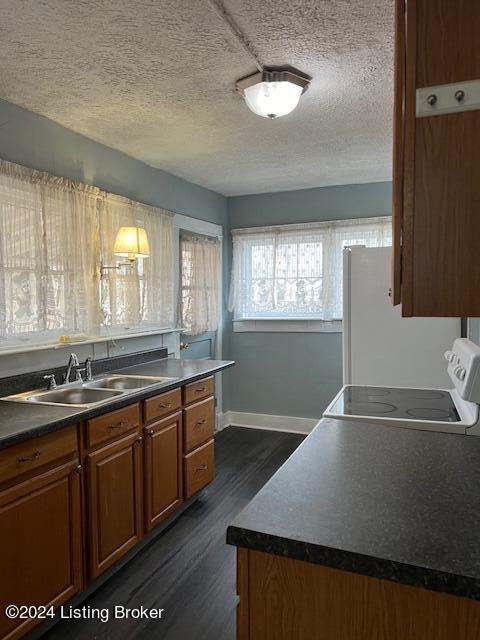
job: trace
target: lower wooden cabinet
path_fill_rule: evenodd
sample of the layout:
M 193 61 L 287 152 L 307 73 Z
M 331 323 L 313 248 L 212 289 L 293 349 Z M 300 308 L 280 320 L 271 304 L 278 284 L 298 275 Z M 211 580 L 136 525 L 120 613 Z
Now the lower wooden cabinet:
M 80 493 L 80 476 L 77 472 L 79 461 L 70 461 L 13 486 L 0 492 L 0 547 L 1 551 L 0 588 L 0 601 L 2 608 L 0 619 L 0 639 L 11 640 L 22 637 L 26 632 L 41 622 L 37 620 L 9 620 L 4 614 L 3 607 L 9 604 L 57 606 L 69 599 L 82 588 L 81 508 Z
M 213 393 L 213 378 L 190 385 L 188 398 L 197 401 L 182 408 L 180 387 L 146 400 L 143 406 L 137 403 L 5 449 L 0 452 L 0 640 L 17 640 L 42 621 L 35 619 L 9 620 L 2 611 L 8 604 L 56 607 L 64 603 L 128 552 L 142 539 L 144 533 L 168 518 L 184 501 L 197 493 L 214 479 L 214 398 L 202 396 Z
M 237 590 L 239 597 L 237 613 L 237 640 L 480 640 L 480 603 L 474 600 L 362 575 L 263 552 L 237 548 Z
M 151 425 L 145 429 L 144 449 L 145 499 L 145 526 L 148 531 L 172 514 L 182 504 L 182 412 L 180 411 Z
M 89 542 L 89 578 L 94 579 L 137 544 L 142 536 L 142 437 L 136 433 L 99 449 L 88 455 L 86 460 L 87 486 L 87 526 Z

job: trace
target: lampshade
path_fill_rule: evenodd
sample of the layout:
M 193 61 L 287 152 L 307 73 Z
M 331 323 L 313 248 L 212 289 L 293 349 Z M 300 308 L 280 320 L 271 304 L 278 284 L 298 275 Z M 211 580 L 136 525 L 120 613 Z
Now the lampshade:
M 277 68 L 275 69 L 267 69 L 237 81 L 237 89 L 244 97 L 248 107 L 256 114 L 271 119 L 286 115 L 295 109 L 303 92 L 307 89 L 311 78 L 296 70 L 289 68 Z
M 114 254 L 118 256 L 125 257 L 131 260 L 138 258 L 144 258 L 149 257 L 150 253 L 147 235 L 145 229 L 138 227 L 121 227 L 117 233 L 117 234 L 114 246 Z

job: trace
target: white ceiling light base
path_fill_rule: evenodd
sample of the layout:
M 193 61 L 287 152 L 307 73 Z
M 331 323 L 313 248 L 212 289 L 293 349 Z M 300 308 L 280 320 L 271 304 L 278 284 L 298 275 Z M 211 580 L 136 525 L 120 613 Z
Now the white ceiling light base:
M 311 78 L 305 74 L 289 67 L 280 68 L 264 68 L 263 70 L 241 79 L 236 84 L 237 90 L 243 95 L 248 106 L 255 114 L 272 119 L 286 115 L 294 110 L 298 104 L 301 96 L 308 88 Z

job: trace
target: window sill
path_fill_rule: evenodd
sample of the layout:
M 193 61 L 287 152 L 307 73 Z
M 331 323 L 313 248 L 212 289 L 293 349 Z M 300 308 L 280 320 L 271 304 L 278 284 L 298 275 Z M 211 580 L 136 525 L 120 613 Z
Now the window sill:
M 233 332 L 270 332 L 307 333 L 342 333 L 342 320 L 330 321 L 315 320 L 297 319 L 278 319 L 255 319 L 233 320 Z
M 73 340 L 69 342 L 62 343 L 58 342 L 50 342 L 41 344 L 37 343 L 32 343 L 29 345 L 16 345 L 9 347 L 0 347 L 0 356 L 21 353 L 48 350 L 60 349 L 65 347 L 70 348 L 78 346 L 109 342 L 114 342 L 128 338 L 145 337 L 152 335 L 158 335 L 177 332 L 182 332 L 183 328 L 165 328 L 163 329 L 140 331 L 130 333 L 126 332 L 121 334 L 112 334 L 100 336 L 90 337 L 84 340 Z

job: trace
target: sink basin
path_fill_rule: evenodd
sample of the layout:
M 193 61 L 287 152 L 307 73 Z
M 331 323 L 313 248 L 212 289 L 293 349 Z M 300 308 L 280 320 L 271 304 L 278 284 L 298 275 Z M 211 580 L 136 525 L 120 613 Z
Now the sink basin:
M 103 389 L 93 389 L 81 386 L 49 391 L 27 396 L 26 400 L 33 403 L 50 404 L 74 406 L 81 406 L 95 404 L 123 394 L 119 391 Z
M 167 382 L 175 379 L 176 378 L 146 376 L 124 375 L 112 375 L 95 381 L 86 383 L 83 388 L 98 389 L 108 389 L 124 391 L 139 389 L 163 382 Z
M 101 403 L 122 395 L 126 395 L 130 392 L 164 382 L 170 382 L 178 378 L 131 375 L 123 375 L 117 374 L 103 377 L 86 383 L 76 382 L 61 386 L 52 390 L 36 390 L 17 394 L 2 398 L 1 400 L 18 402 L 77 407 L 87 407 Z

